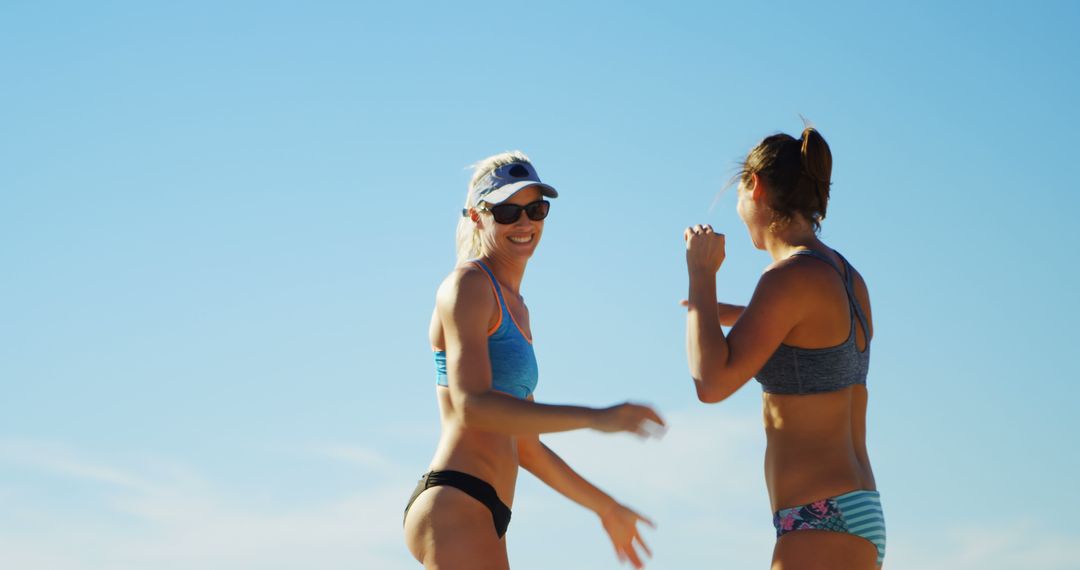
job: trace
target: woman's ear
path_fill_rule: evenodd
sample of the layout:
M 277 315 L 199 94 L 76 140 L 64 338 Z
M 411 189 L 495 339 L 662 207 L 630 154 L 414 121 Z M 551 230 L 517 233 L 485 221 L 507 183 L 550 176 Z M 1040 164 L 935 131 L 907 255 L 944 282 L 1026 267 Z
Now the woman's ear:
M 469 208 L 468 213 L 471 220 L 479 226 L 482 227 L 481 217 L 475 208 Z
M 753 173 L 751 176 L 751 186 L 750 190 L 752 194 L 752 199 L 756 202 L 758 202 L 765 198 L 766 192 L 765 185 L 758 173 Z

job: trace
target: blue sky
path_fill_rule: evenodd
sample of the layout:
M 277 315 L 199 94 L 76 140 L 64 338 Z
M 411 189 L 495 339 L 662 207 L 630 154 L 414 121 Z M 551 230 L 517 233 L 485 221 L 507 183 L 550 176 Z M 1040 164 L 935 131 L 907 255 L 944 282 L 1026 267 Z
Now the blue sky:
M 521 148 L 560 194 L 524 283 L 541 370 L 538 400 L 603 405 L 631 398 L 653 402 L 671 419 L 671 431 L 661 443 L 581 432 L 546 439 L 594 482 L 656 519 L 654 568 L 763 567 L 770 556 L 772 530 L 761 470 L 760 388 L 753 382 L 718 407 L 696 404 L 684 359 L 682 228 L 705 221 L 728 235 L 728 257 L 718 279 L 720 299 L 745 303 L 768 257 L 751 246 L 724 184 L 749 148 L 768 133 L 801 129 L 800 114 L 815 122 L 834 150 L 834 187 L 822 237 L 856 264 L 871 288 L 876 330 L 870 383 L 869 445 L 889 521 L 889 568 L 1069 568 L 1079 535 L 1058 520 L 1076 509 L 1077 370 L 1072 347 L 1080 286 L 1071 244 L 1080 198 L 1077 7 L 1068 2 L 863 4 L 575 3 L 77 3 L 8 1 L 0 5 L 0 476 L 0 567 L 25 569 L 248 568 L 413 568 L 400 536 L 400 509 L 434 449 L 438 429 L 426 328 L 437 284 L 453 265 L 453 232 L 472 162 L 498 151 Z M 523 475 L 509 545 L 514 568 L 617 568 L 596 519 Z

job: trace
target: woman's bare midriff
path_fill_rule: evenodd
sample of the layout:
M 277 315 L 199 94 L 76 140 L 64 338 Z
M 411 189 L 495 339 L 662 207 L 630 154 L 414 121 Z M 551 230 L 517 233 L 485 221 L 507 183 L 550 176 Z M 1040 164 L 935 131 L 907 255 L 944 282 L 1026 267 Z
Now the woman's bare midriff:
M 506 435 L 465 428 L 454 418 L 449 390 L 443 387 L 436 388 L 442 426 L 439 444 L 430 466 L 430 470 L 454 470 L 464 472 L 482 479 L 494 487 L 499 497 L 507 506 L 512 507 L 519 462 L 515 436 Z
M 767 439 L 765 462 L 765 475 L 773 512 L 786 508 L 799 506 L 859 489 L 877 490 L 865 447 L 866 388 L 857 384 L 838 391 L 809 395 L 784 395 L 764 393 L 763 398 L 764 423 Z

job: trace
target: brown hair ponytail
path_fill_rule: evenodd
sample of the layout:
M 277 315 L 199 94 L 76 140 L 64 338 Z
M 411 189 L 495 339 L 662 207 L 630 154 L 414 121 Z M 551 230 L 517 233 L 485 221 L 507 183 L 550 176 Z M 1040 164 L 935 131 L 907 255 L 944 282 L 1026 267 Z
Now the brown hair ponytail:
M 826 216 L 831 181 L 832 159 L 831 152 L 826 142 L 817 130 L 812 127 L 807 127 L 803 132 L 801 138 L 801 174 L 798 187 L 796 191 L 800 193 L 811 194 L 817 197 L 816 216 L 810 219 L 815 222 L 815 229 L 820 228 L 820 223 Z
M 742 166 L 741 177 L 744 183 L 749 183 L 751 176 L 757 174 L 765 179 L 770 189 L 769 205 L 775 212 L 774 224 L 786 224 L 798 213 L 811 222 L 815 231 L 820 231 L 820 221 L 824 219 L 826 214 L 831 183 L 832 157 L 827 143 L 815 128 L 807 126 L 799 140 L 782 133 L 769 136 L 751 150 Z

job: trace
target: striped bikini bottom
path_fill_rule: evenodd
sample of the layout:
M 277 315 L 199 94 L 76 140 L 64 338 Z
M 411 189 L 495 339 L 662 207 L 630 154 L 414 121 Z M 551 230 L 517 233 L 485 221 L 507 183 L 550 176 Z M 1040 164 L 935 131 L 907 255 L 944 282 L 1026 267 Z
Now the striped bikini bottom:
M 886 538 L 885 524 L 878 491 L 858 490 L 835 497 L 821 500 L 802 506 L 782 509 L 773 516 L 778 539 L 786 533 L 801 530 L 824 530 L 848 533 L 865 539 L 874 544 L 878 552 L 877 565 L 881 565 L 885 554 Z

